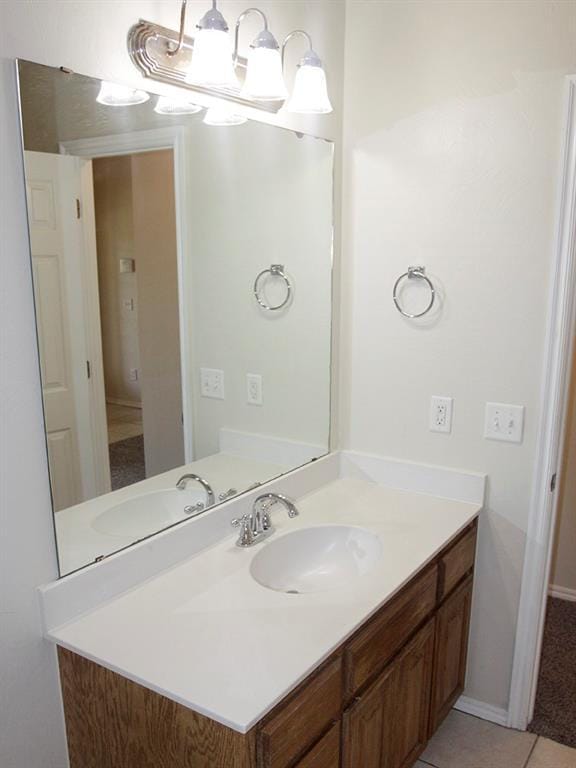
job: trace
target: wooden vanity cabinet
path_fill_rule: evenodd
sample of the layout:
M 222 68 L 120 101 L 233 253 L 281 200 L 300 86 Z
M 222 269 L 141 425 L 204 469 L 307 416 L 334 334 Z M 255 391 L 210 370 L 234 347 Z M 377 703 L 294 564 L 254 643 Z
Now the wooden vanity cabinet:
M 59 648 L 60 665 L 71 768 L 411 768 L 464 688 L 477 527 L 476 520 L 423 569 L 313 673 L 246 734 L 240 734 L 70 652 Z

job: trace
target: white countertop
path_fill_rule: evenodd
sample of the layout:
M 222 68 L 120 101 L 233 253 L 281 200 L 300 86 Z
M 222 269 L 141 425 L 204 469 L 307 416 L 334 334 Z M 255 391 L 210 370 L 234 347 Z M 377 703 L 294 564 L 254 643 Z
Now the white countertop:
M 237 548 L 235 534 L 89 613 L 49 632 L 49 637 L 62 646 L 244 734 L 269 711 L 429 561 L 479 513 L 480 505 L 383 487 L 364 480 L 339 479 L 298 500 L 299 517 L 289 520 L 281 507 L 274 510 L 275 533 L 268 540 L 248 549 Z M 362 526 L 379 536 L 384 551 L 375 568 L 343 589 L 295 595 L 272 591 L 259 585 L 249 574 L 250 561 L 259 551 L 287 531 L 328 523 Z

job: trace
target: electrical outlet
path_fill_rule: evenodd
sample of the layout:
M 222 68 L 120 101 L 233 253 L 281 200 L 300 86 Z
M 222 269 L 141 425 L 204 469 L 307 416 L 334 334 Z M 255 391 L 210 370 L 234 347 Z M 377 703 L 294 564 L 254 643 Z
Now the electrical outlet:
M 257 374 L 249 374 L 246 375 L 247 393 L 247 403 L 252 405 L 263 406 L 262 376 Z
M 429 427 L 430 431 L 445 433 L 450 433 L 452 425 L 453 399 L 449 397 L 432 396 L 430 410 Z
M 486 402 L 485 418 L 484 437 L 488 439 L 517 443 L 521 443 L 523 438 L 524 410 L 524 406 L 508 404 Z
M 139 376 L 137 368 L 132 368 L 130 369 L 129 370 L 129 380 L 132 381 L 137 381 Z
M 224 373 L 221 369 L 202 368 L 200 369 L 201 387 L 201 395 L 204 397 L 225 400 L 224 387 Z

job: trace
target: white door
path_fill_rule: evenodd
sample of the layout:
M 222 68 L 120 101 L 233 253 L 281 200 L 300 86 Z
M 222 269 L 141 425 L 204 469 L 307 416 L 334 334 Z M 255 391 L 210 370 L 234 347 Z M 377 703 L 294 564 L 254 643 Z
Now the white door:
M 70 250 L 70 232 L 76 218 L 75 180 L 77 173 L 75 158 L 35 152 L 26 152 L 27 195 L 37 323 L 50 474 L 54 509 L 58 510 L 81 502 L 84 498 L 79 450 L 77 405 L 75 399 L 75 384 L 78 380 L 72 352 L 71 304 L 78 299 L 71 294 L 71 276 L 68 268 L 74 257 Z

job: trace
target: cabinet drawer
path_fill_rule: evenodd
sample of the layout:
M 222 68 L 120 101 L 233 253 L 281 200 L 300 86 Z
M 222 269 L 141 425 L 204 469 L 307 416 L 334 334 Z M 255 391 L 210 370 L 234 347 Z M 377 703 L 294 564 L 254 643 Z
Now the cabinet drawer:
M 452 591 L 452 590 L 468 572 L 472 569 L 474 565 L 476 546 L 477 526 L 475 521 L 472 528 L 467 532 L 440 558 L 439 569 L 439 590 L 438 595 L 440 601 Z
M 346 697 L 350 697 L 376 673 L 382 669 L 386 663 L 404 644 L 409 636 L 435 607 L 437 593 L 438 567 L 434 565 L 412 581 L 386 606 L 369 623 L 346 647 L 344 656 Z
M 340 723 L 334 725 L 326 735 L 321 740 L 302 760 L 297 763 L 296 768 L 339 768 L 340 762 Z
M 315 741 L 331 724 L 340 719 L 342 696 L 342 678 L 341 657 L 331 662 L 308 682 L 301 686 L 285 705 L 273 713 L 272 717 L 261 727 L 258 737 L 258 768 L 286 768 Z

